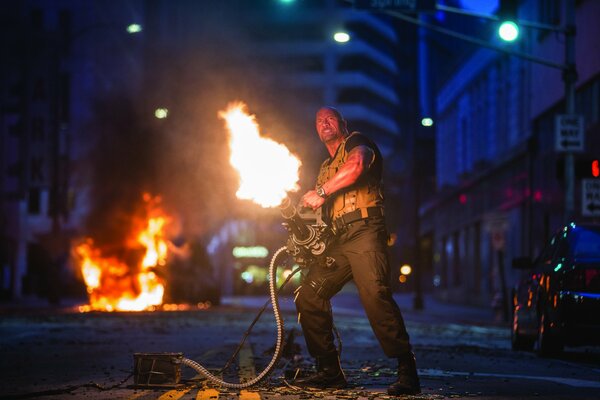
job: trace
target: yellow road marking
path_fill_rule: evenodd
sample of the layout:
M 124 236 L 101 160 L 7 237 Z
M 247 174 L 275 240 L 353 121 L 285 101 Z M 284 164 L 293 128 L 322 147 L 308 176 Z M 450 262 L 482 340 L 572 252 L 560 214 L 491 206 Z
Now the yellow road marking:
M 259 393 L 255 392 L 250 392 L 245 390 L 241 390 L 240 393 L 239 400 L 260 400 L 261 398 Z
M 240 381 L 244 380 L 245 381 L 252 379 L 256 376 L 255 366 L 254 368 L 253 352 L 251 347 L 246 341 L 239 353 L 239 375 Z
M 240 381 L 247 381 L 252 379 L 256 377 L 256 373 L 255 368 L 252 348 L 249 343 L 245 342 L 239 354 L 239 374 Z M 251 392 L 246 390 L 241 390 L 239 398 L 241 400 L 258 400 L 261 398 L 259 393 L 255 392 Z
M 191 391 L 191 387 L 186 389 L 179 390 L 177 389 L 171 390 L 167 392 L 160 396 L 157 400 L 175 400 L 179 399 L 189 392 Z
M 200 390 L 196 396 L 196 400 L 203 400 L 218 399 L 219 395 L 219 391 L 215 389 L 206 389 L 204 390 Z

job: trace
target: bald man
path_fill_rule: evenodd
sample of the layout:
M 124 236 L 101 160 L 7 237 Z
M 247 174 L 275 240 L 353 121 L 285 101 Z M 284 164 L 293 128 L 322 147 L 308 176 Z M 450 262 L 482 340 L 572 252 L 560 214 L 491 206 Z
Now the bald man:
M 327 255 L 335 260 L 334 266 L 313 264 L 304 277 L 296 299 L 296 306 L 309 353 L 316 359 L 316 373 L 295 380 L 293 384 L 303 387 L 328 388 L 341 388 L 347 385 L 334 342 L 330 299 L 350 280 L 354 281 L 371 326 L 385 354 L 398 360 L 398 378 L 388 388 L 389 395 L 412 394 L 421 393 L 415 360 L 401 313 L 394 299 L 389 285 L 390 270 L 387 252 L 387 230 L 385 225 L 382 183 L 382 156 L 377 146 L 370 139 L 358 132 L 349 133 L 346 122 L 339 111 L 332 107 L 323 107 L 316 113 L 316 130 L 330 156 L 321 166 L 315 189 L 305 193 L 301 201 L 302 205 L 316 210 L 320 208 L 325 222 L 332 227 L 335 237 L 327 250 Z

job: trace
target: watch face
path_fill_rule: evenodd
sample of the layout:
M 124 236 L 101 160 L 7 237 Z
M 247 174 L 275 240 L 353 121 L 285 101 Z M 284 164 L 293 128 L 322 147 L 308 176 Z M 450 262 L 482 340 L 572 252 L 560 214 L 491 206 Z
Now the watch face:
M 325 192 L 323 188 L 322 187 L 318 187 L 316 191 L 319 196 L 324 198 L 325 196 Z

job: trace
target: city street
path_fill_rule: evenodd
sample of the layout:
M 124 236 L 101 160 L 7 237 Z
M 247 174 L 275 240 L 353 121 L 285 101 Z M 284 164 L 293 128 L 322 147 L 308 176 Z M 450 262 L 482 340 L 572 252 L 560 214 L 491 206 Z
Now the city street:
M 372 333 L 354 293 L 341 293 L 334 303 L 335 320 L 342 339 L 342 363 L 350 384 L 349 389 L 333 391 L 302 391 L 286 386 L 282 379 L 294 373 L 296 368 L 310 366 L 290 297 L 281 299 L 287 335 L 294 340 L 285 348 L 286 353 L 271 376 L 258 386 L 239 391 L 217 387 L 196 376 L 196 372 L 182 365 L 182 384 L 179 388 L 135 389 L 132 377 L 118 387 L 101 391 L 94 384 L 106 387 L 118 384 L 129 376 L 133 368 L 133 352 L 180 352 L 213 371 L 222 368 L 237 346 L 259 307 L 267 298 L 226 298 L 221 306 L 189 311 L 129 313 L 77 313 L 75 309 L 13 308 L 1 310 L 0 333 L 2 338 L 0 371 L 2 375 L 0 386 L 1 399 L 34 398 L 54 399 L 77 398 L 102 399 L 299 399 L 317 398 L 338 399 L 388 399 L 386 385 L 394 379 L 394 364 L 385 358 Z M 420 399 L 462 398 L 499 399 L 505 398 L 594 399 L 600 398 L 600 348 L 568 348 L 560 359 L 542 359 L 531 353 L 510 351 L 509 329 L 494 321 L 488 310 L 447 305 L 426 297 L 425 310 L 417 312 L 410 309 L 411 296 L 400 295 L 396 297 L 404 312 L 407 325 L 415 349 L 423 393 L 409 398 Z M 227 380 L 247 379 L 260 372 L 269 361 L 276 334 L 273 316 L 268 309 L 250 335 L 249 344 L 243 347 L 236 364 L 222 375 Z

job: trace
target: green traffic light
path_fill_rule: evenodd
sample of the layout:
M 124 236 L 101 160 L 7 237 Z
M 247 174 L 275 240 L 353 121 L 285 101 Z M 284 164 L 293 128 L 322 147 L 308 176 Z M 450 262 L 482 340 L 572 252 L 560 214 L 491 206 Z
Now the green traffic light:
M 507 42 L 513 42 L 518 38 L 519 34 L 519 26 L 514 22 L 509 20 L 502 22 L 498 29 L 498 33 L 501 39 Z

